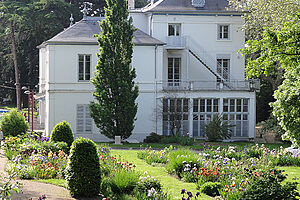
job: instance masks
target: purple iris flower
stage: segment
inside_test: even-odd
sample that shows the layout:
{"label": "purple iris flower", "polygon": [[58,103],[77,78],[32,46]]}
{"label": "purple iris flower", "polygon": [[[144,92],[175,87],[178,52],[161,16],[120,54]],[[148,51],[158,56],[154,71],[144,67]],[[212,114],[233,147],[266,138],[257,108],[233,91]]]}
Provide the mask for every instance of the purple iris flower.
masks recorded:
{"label": "purple iris flower", "polygon": [[184,194],[185,193],[185,189],[182,189],[181,192],[181,194]]}
{"label": "purple iris flower", "polygon": [[192,192],[187,192],[187,193],[189,197],[193,197]]}

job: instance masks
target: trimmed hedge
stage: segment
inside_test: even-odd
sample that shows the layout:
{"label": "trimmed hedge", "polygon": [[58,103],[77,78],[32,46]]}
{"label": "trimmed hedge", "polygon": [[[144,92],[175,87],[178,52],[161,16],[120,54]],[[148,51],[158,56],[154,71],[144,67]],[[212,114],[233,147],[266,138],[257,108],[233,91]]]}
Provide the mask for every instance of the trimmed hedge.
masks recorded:
{"label": "trimmed hedge", "polygon": [[97,148],[94,142],[87,138],[77,138],[73,143],[71,147],[69,159],[66,171],[66,179],[68,184],[68,188],[72,196],[86,197],[90,197],[97,196],[100,192],[101,177],[100,164],[99,158],[97,154]]}
{"label": "trimmed hedge", "polygon": [[57,142],[66,142],[70,148],[74,140],[74,136],[73,134],[69,123],[65,121],[58,123],[54,128],[50,137],[50,141]]}
{"label": "trimmed hedge", "polygon": [[2,129],[3,135],[5,137],[12,136],[14,137],[23,134],[25,134],[28,129],[28,125],[25,120],[24,116],[15,109],[13,109],[8,113],[4,114],[3,117],[0,122],[0,129]]}

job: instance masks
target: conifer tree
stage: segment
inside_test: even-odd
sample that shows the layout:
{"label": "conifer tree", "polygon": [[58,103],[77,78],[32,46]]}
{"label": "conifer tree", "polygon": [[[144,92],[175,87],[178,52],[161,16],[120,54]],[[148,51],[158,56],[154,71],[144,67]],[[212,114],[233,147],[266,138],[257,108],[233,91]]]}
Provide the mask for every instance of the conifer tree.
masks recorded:
{"label": "conifer tree", "polygon": [[116,136],[121,136],[122,140],[128,138],[131,134],[134,127],[134,123],[137,110],[137,105],[135,101],[138,95],[138,88],[135,84],[134,79],[136,76],[135,69],[131,67],[131,62],[133,50],[133,44],[132,42],[134,29],[132,25],[132,18],[128,19],[127,0],[106,0],[107,7],[105,9],[105,18],[100,22],[101,32],[97,37],[99,45],[98,62],[96,68],[95,76],[92,82],[94,84],[96,91],[92,94],[98,102],[91,102],[90,106],[91,116],[94,120],[101,133],[108,137],[113,139]]}

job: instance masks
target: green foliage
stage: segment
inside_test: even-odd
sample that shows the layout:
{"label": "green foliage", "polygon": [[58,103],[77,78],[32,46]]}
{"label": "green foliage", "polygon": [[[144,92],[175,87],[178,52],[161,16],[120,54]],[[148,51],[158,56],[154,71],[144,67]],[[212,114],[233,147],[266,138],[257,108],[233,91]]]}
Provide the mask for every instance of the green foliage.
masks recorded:
{"label": "green foliage", "polygon": [[25,121],[25,120],[24,116],[15,109],[14,109],[7,113],[5,114],[0,122],[0,128],[2,129],[3,135],[4,137],[13,136],[17,136],[23,134],[25,134],[28,129],[28,125]]}
{"label": "green foliage", "polygon": [[157,133],[151,132],[153,133],[149,133],[151,134],[149,135],[144,139],[144,143],[160,143],[162,138],[164,137],[161,135],[155,134]]}
{"label": "green foliage", "polygon": [[163,136],[161,140],[161,143],[166,144],[179,144],[183,146],[192,146],[194,143],[194,139],[189,137],[190,136],[182,136],[178,134],[173,135],[175,136],[172,135],[168,136]]}
{"label": "green foliage", "polygon": [[[286,73],[285,79],[283,83],[275,93],[274,95],[276,100],[272,105],[273,109],[274,107],[273,113],[277,118],[282,128],[286,131],[282,138],[292,142],[294,146],[300,147],[300,64],[293,70],[291,70]],[[299,29],[299,35],[300,33],[300,28]],[[298,26],[300,27],[300,22]],[[299,39],[300,42],[300,36]],[[300,44],[299,47],[300,49]]]}
{"label": "green foliage", "polygon": [[212,197],[219,196],[219,191],[217,190],[221,189],[222,186],[220,182],[208,182],[204,183],[201,187],[200,192]]}
{"label": "green foliage", "polygon": [[288,21],[292,18],[290,16],[295,14],[300,11],[299,3],[294,0],[250,0],[252,1],[244,0],[229,0],[230,7],[237,9],[241,11],[248,11],[243,14],[243,18],[245,19],[245,23],[243,28],[246,33],[246,40],[260,40],[263,32],[265,28],[269,28],[273,30],[279,30],[284,22]]}
{"label": "green foliage", "polygon": [[169,155],[169,161],[165,167],[167,171],[171,174],[175,174],[181,178],[185,175],[183,173],[185,166],[185,164],[188,163],[192,166],[197,163],[198,163],[198,156],[191,151],[192,150],[184,149],[178,149],[178,150],[170,152]]}
{"label": "green foliage", "polygon": [[50,140],[54,142],[66,142],[70,148],[71,145],[74,140],[74,136],[71,129],[70,124],[65,121],[58,123],[54,128],[50,137]]}
{"label": "green foliage", "polygon": [[[11,1],[0,1],[0,39],[1,43],[0,50],[1,54],[0,59],[0,75],[1,85],[5,81],[7,86],[15,88],[14,84],[10,81],[15,79],[14,69],[14,65],[12,57],[9,25],[11,20],[13,22],[16,44],[17,59],[20,78],[20,83],[24,84],[35,85],[38,83],[39,51],[36,47],[45,41],[54,36],[65,28],[69,26],[70,13],[72,13],[76,22],[83,17],[77,6],[72,5],[69,1],[65,2],[62,0],[33,0],[19,1],[13,0]],[[1,88],[0,93],[0,97],[7,97],[15,101],[15,90],[7,89],[4,92]],[[27,95],[23,94],[23,100],[26,106],[27,104]]]}
{"label": "green foliage", "polygon": [[97,154],[97,148],[95,143],[89,139],[85,138],[77,138],[73,143],[71,147],[69,159],[66,171],[66,179],[68,183],[68,188],[72,196],[83,196],[90,197],[98,195],[100,191],[101,178],[99,158]]}
{"label": "green foliage", "polygon": [[114,194],[120,194],[120,193],[124,194],[128,194],[132,193],[134,189],[137,185],[139,179],[139,175],[134,171],[120,170],[118,170],[111,179],[110,186]]}
{"label": "green foliage", "polygon": [[10,199],[11,197],[11,192],[13,191],[17,193],[19,193],[19,188],[20,190],[21,184],[17,181],[15,179],[15,175],[13,174],[8,177],[4,176],[1,173],[0,178],[0,198],[3,199]]}
{"label": "green foliage", "polygon": [[231,125],[229,121],[227,121],[223,120],[222,114],[218,116],[214,116],[212,120],[207,124],[206,124],[204,128],[204,132],[206,136],[209,141],[217,141],[221,140],[228,139],[231,137],[232,129],[233,126],[234,128],[234,125]]}
{"label": "green foliage", "polygon": [[277,138],[280,142],[282,138],[281,138],[284,133],[284,131],[280,125],[279,125],[278,121],[275,116],[271,114],[271,115],[268,119],[258,124],[262,126],[261,132],[260,133],[264,134],[262,135],[266,134],[271,131],[272,132],[275,134],[276,140]]}
{"label": "green foliage", "polygon": [[116,136],[121,136],[122,140],[128,138],[132,133],[135,117],[137,110],[137,105],[135,101],[138,95],[138,88],[135,84],[134,80],[136,77],[135,69],[130,66],[131,62],[133,50],[133,44],[132,42],[134,29],[132,25],[132,19],[128,18],[127,1],[107,0],[107,7],[105,10],[105,19],[100,22],[102,33],[98,35],[99,50],[98,57],[98,63],[96,67],[95,77],[91,81],[97,90],[92,94],[98,102],[91,102],[90,107],[91,115],[102,134],[103,134],[109,138],[113,138]]}
{"label": "green foliage", "polygon": [[153,188],[156,190],[154,191],[161,191],[162,186],[159,180],[150,175],[145,174],[144,176],[140,177],[139,181],[136,188],[140,193],[146,193]]}
{"label": "green foliage", "polygon": [[240,195],[238,199],[254,199],[262,199],[283,200],[296,200],[298,196],[299,198],[299,194],[297,191],[297,182],[292,182],[294,183],[288,182],[282,185],[282,181],[286,179],[286,175],[282,174],[282,172],[283,171],[274,169],[269,171],[262,177],[257,177],[254,181],[246,191]]}

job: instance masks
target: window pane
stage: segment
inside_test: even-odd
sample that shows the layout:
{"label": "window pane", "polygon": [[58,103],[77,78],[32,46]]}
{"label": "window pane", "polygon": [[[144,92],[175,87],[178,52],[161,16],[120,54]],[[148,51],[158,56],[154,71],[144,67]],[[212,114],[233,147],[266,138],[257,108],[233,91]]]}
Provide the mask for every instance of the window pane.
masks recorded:
{"label": "window pane", "polygon": [[193,102],[193,112],[198,112],[198,104],[199,100],[198,99],[194,99]]}
{"label": "window pane", "polygon": [[163,112],[168,112],[168,99],[163,99]]}
{"label": "window pane", "polygon": [[86,56],[87,60],[86,58],[85,69],[85,80],[90,80],[90,56]]}
{"label": "window pane", "polygon": [[84,80],[84,73],[83,75],[84,71],[84,63],[83,62],[79,62],[79,80]]}
{"label": "window pane", "polygon": [[211,99],[207,99],[207,112],[212,112],[212,100]]}
{"label": "window pane", "polygon": [[213,112],[218,112],[218,99],[214,99],[213,104],[214,104],[213,107]]}
{"label": "window pane", "polygon": [[235,108],[234,110],[235,106],[235,100],[234,99],[230,99],[230,112],[235,112]]}
{"label": "window pane", "polygon": [[175,112],[175,102],[172,98],[170,101],[170,112]]}
{"label": "window pane", "polygon": [[176,36],[179,36],[180,34],[180,25],[176,25]]}
{"label": "window pane", "polygon": [[183,102],[183,106],[184,104],[183,110],[184,112],[188,112],[188,99],[184,99]]}
{"label": "window pane", "polygon": [[177,103],[176,101],[177,107],[177,112],[182,112],[182,100],[181,99],[177,99]]}
{"label": "window pane", "polygon": [[248,99],[243,99],[243,104],[244,104],[243,108],[243,112],[248,112]]}
{"label": "window pane", "polygon": [[175,32],[174,25],[169,25],[168,32],[168,36],[174,36],[175,34]]}

